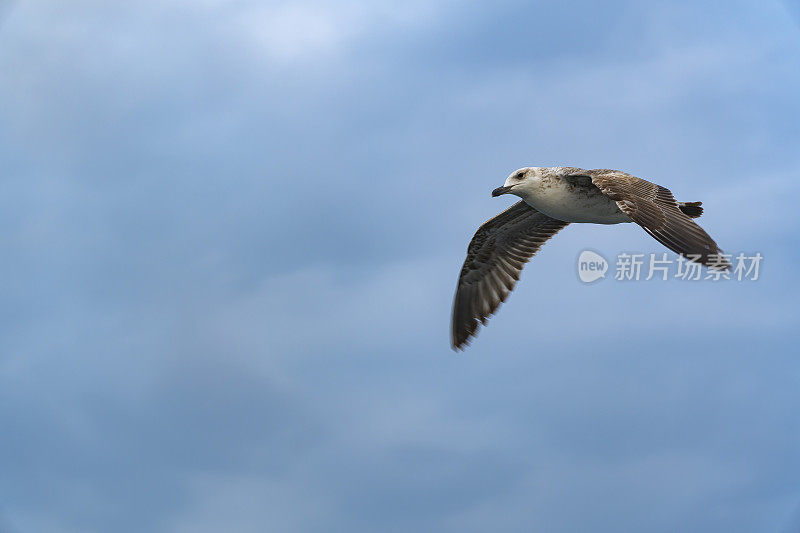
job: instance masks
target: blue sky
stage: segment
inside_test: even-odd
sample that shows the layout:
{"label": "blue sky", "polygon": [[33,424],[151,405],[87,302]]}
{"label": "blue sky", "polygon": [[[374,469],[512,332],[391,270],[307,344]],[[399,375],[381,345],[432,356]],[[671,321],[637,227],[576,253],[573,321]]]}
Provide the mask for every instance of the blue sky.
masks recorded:
{"label": "blue sky", "polygon": [[[800,166],[800,4],[765,1],[655,2],[361,2],[143,1],[134,3],[21,1],[3,4],[0,23],[0,239],[0,429],[0,532],[21,532],[613,531],[788,532],[800,528],[800,461],[797,250],[800,222],[793,189]],[[727,252],[762,252],[761,280],[750,283],[579,283],[574,262],[580,250],[661,252],[663,248],[635,226],[569,226],[528,265],[517,290],[465,354],[449,351],[448,325],[452,293],[468,240],[479,224],[511,203],[488,195],[514,169],[525,165],[623,169],[669,187],[681,201],[704,201],[703,225]]]}

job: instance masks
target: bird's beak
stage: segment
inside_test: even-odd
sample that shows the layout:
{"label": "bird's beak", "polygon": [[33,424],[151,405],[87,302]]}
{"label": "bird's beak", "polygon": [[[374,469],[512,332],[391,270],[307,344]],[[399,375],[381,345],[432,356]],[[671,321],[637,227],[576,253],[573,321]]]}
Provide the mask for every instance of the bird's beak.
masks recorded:
{"label": "bird's beak", "polygon": [[492,197],[496,197],[507,193],[513,188],[513,184],[512,186],[502,186],[497,188],[492,191]]}

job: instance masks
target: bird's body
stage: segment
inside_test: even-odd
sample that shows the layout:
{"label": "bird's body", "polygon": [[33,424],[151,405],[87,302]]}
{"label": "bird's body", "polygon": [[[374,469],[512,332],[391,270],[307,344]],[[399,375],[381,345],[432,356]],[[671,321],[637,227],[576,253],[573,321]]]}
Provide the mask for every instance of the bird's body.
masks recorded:
{"label": "bird's body", "polygon": [[503,185],[492,192],[493,196],[511,193],[523,199],[482,225],[474,235],[461,271],[454,301],[452,321],[452,344],[455,349],[463,348],[476,331],[507,297],[514,287],[524,265],[548,239],[570,223],[613,224],[635,222],[657,240],[673,251],[711,268],[726,269],[730,266],[713,239],[692,220],[703,213],[700,202],[681,203],[676,201],[669,189],[620,171],[604,169],[586,170],[574,167],[526,167],[513,172]]}
{"label": "bird's body", "polygon": [[618,206],[616,202],[604,194],[587,179],[569,179],[565,177],[567,171],[580,170],[573,168],[555,167],[541,169],[526,178],[531,185],[522,189],[519,195],[527,204],[539,211],[555,219],[567,222],[613,224],[633,221]]}

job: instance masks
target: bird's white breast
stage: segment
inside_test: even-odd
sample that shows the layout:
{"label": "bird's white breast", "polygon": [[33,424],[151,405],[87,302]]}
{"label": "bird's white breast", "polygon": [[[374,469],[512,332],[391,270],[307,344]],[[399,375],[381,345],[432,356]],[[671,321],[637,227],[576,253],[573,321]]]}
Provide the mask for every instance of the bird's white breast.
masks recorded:
{"label": "bird's white breast", "polygon": [[553,218],[568,222],[581,222],[605,224],[615,224],[625,222],[631,222],[631,219],[620,210],[615,202],[603,194],[599,189],[572,183],[562,178],[553,176],[544,176],[535,180],[535,182],[526,187],[524,193],[520,195],[526,203],[543,213]]}

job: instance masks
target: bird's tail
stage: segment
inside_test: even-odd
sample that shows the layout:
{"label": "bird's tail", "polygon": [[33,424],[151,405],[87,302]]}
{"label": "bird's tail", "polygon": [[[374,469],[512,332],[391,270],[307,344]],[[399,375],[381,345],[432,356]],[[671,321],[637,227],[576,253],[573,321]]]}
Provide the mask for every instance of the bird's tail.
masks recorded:
{"label": "bird's tail", "polygon": [[703,208],[701,206],[702,202],[698,201],[699,202],[678,202],[678,206],[683,213],[692,218],[697,218],[701,216],[703,212]]}

